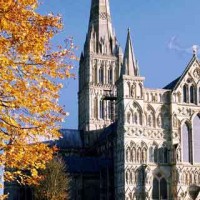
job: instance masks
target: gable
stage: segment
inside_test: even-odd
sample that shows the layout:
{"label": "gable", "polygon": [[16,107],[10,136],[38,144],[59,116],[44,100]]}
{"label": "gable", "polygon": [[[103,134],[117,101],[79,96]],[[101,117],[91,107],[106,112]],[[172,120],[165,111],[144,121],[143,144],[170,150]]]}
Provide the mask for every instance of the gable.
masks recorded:
{"label": "gable", "polygon": [[165,89],[178,90],[181,88],[181,92],[184,84],[192,84],[197,85],[199,83],[200,77],[200,64],[196,56],[193,56],[191,60],[186,68],[180,77],[173,81],[165,87]]}

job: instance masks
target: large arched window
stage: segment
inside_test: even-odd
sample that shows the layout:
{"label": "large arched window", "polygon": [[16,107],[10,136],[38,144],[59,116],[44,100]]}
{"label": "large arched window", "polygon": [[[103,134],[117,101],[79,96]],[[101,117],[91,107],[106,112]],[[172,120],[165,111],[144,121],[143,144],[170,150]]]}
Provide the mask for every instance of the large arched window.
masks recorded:
{"label": "large arched window", "polygon": [[194,162],[200,163],[200,155],[199,157],[200,153],[200,116],[198,115],[196,116],[195,117],[193,121],[193,135],[194,139],[193,137],[194,153]]}
{"label": "large arched window", "polygon": [[183,102],[186,103],[187,103],[188,90],[188,86],[186,85],[184,85],[183,88]]}
{"label": "large arched window", "polygon": [[190,129],[188,124],[186,122],[182,127],[182,145],[183,149],[182,147],[183,151],[183,162],[192,162],[192,137]]}

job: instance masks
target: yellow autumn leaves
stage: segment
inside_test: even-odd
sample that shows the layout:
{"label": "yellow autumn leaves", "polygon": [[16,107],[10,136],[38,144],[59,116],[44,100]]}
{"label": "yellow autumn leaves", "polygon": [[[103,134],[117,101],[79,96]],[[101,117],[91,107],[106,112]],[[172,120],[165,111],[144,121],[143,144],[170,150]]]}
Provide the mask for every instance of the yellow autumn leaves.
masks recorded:
{"label": "yellow autumn leaves", "polygon": [[77,58],[73,52],[73,45],[69,45],[65,47],[60,46],[55,49],[50,43],[51,38],[61,30],[63,25],[59,16],[49,15],[43,16],[35,12],[35,10],[39,4],[37,0],[0,0],[0,165],[5,167],[5,180],[11,181],[16,180],[24,184],[36,184],[41,178],[38,174],[38,170],[44,168],[46,163],[51,159],[55,149],[50,148],[45,144],[38,142],[42,138],[55,138],[59,137],[58,131],[60,122],[62,121],[66,114],[58,104],[59,92],[62,86],[57,80],[71,77],[69,60]]}

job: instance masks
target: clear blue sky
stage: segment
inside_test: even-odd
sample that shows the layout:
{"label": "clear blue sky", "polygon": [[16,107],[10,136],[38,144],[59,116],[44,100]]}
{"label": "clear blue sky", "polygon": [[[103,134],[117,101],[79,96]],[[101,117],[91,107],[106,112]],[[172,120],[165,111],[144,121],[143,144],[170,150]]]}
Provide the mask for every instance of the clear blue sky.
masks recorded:
{"label": "clear blue sky", "polygon": [[[110,0],[111,11],[113,26],[116,32],[117,38],[123,49],[126,41],[127,28],[130,27],[136,56],[139,61],[140,70],[140,74],[146,78],[145,83],[145,87],[157,88],[161,88],[170,82],[181,74],[188,63],[192,56],[192,52],[191,48],[193,44],[200,45],[200,0]],[[42,0],[43,4],[38,11],[41,13],[46,14],[50,12],[62,14],[64,25],[64,30],[53,40],[57,43],[62,43],[66,37],[73,36],[75,45],[79,48],[77,52],[78,57],[83,48],[88,25],[91,0]],[[77,98],[78,86],[78,78],[75,80],[67,80],[64,85],[64,88],[61,94],[60,102],[70,114],[63,126],[65,128],[77,128],[78,120]],[[75,71],[78,76],[78,63],[75,63]]]}

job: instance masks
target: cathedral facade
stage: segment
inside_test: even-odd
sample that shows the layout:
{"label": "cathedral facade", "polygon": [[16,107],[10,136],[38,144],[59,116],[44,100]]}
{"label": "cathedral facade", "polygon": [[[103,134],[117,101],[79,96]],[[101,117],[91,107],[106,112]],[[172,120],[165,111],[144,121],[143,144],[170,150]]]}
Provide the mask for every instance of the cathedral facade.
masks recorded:
{"label": "cathedral facade", "polygon": [[[83,52],[80,59],[79,82],[79,129],[83,131],[83,136],[86,146],[90,147],[98,143],[99,138],[104,129],[108,129],[110,125],[114,123],[115,127],[112,131],[114,136],[112,141],[113,149],[113,184],[114,194],[113,199],[119,200],[146,199],[171,199],[175,200],[192,199],[200,199],[200,195],[198,198],[200,179],[200,106],[200,64],[195,51],[191,60],[181,76],[162,89],[153,89],[145,88],[144,83],[145,78],[140,75],[131,40],[130,32],[129,30],[124,54],[118,44],[112,27],[109,0],[92,0],[89,25]],[[100,148],[100,154],[104,152],[104,148]]]}

